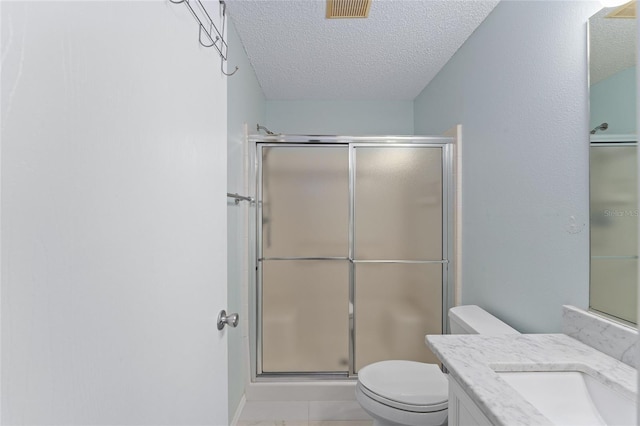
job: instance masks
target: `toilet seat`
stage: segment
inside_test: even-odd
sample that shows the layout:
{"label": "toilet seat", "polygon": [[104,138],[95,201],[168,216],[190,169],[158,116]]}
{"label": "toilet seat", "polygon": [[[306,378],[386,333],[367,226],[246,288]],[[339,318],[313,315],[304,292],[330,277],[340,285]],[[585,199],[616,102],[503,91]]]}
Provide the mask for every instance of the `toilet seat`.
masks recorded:
{"label": "toilet seat", "polygon": [[358,375],[358,383],[363,394],[380,403],[400,410],[418,413],[426,413],[444,410],[448,408],[448,385],[446,377],[435,364],[429,364],[411,361],[393,360],[371,364],[359,370]]}

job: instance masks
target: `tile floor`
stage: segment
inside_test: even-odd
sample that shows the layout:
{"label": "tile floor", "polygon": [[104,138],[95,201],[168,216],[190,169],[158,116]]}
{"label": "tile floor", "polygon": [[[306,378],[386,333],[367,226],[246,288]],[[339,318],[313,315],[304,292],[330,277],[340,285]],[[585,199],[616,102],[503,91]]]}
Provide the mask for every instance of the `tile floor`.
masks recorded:
{"label": "tile floor", "polygon": [[236,426],[371,426],[374,422],[371,420],[349,421],[286,421],[240,421]]}
{"label": "tile floor", "polygon": [[356,401],[247,401],[242,410],[237,426],[371,426],[373,422]]}

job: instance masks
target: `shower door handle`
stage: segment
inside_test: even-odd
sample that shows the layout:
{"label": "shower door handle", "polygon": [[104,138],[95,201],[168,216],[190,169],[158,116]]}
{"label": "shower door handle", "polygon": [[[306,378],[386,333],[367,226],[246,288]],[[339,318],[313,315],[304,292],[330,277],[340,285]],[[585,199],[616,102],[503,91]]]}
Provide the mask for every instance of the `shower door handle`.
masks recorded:
{"label": "shower door handle", "polygon": [[235,313],[227,315],[226,310],[221,310],[218,316],[217,322],[217,326],[218,330],[222,330],[226,324],[235,328],[238,324],[239,318],[239,314]]}

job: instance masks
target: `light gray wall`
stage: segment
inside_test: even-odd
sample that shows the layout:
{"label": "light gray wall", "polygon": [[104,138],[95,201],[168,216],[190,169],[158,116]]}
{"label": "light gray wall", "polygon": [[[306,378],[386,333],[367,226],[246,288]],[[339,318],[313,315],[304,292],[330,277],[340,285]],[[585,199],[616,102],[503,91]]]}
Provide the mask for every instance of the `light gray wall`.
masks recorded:
{"label": "light gray wall", "polygon": [[589,250],[588,239],[588,138],[586,20],[599,9],[599,3],[567,1],[506,1],[500,3],[436,77],[415,100],[415,129],[417,134],[439,134],[458,123],[463,124],[463,195],[462,216],[463,228],[462,303],[480,305],[523,332],[555,332],[560,330],[561,304],[588,307]]}
{"label": "light gray wall", "polygon": [[413,135],[413,101],[283,101],[271,100],[267,102],[266,119],[266,126],[274,133],[324,135]]}
{"label": "light gray wall", "polygon": [[197,44],[197,25],[186,7],[165,2],[2,2],[2,100],[1,225],[2,425],[194,425],[228,424],[226,337],[215,325],[217,311],[226,306],[226,79],[219,73],[220,61],[216,53]]}
{"label": "light gray wall", "polygon": [[[227,214],[228,236],[227,240],[228,254],[228,307],[231,312],[240,312],[240,324],[237,329],[228,332],[229,377],[229,411],[230,419],[234,415],[245,389],[245,384],[248,379],[248,359],[249,355],[248,332],[249,311],[248,306],[248,291],[249,264],[247,260],[248,234],[247,225],[249,206],[245,201],[237,205],[232,200],[228,200]],[[247,180],[245,173],[245,164],[246,148],[244,126],[247,122],[249,133],[255,133],[256,123],[265,123],[265,99],[252,67],[249,62],[232,23],[230,21],[228,26],[229,64],[229,72],[237,65],[240,69],[232,76],[228,78],[228,152],[227,188],[231,192],[248,195]]]}

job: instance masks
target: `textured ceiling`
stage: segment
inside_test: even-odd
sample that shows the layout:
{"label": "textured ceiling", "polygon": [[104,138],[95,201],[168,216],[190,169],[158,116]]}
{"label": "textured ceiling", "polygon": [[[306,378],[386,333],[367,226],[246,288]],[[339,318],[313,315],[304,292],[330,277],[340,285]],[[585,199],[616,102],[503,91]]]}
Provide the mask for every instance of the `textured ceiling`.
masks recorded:
{"label": "textured ceiling", "polygon": [[228,10],[267,99],[277,100],[412,100],[417,96],[493,9],[499,1],[396,0],[373,0],[368,19],[325,19],[325,2],[321,0],[227,0]]}
{"label": "textured ceiling", "polygon": [[620,71],[636,64],[636,53],[637,21],[633,19],[613,19],[604,17],[617,8],[608,8],[602,10],[589,19],[590,42],[590,83],[594,84]]}

